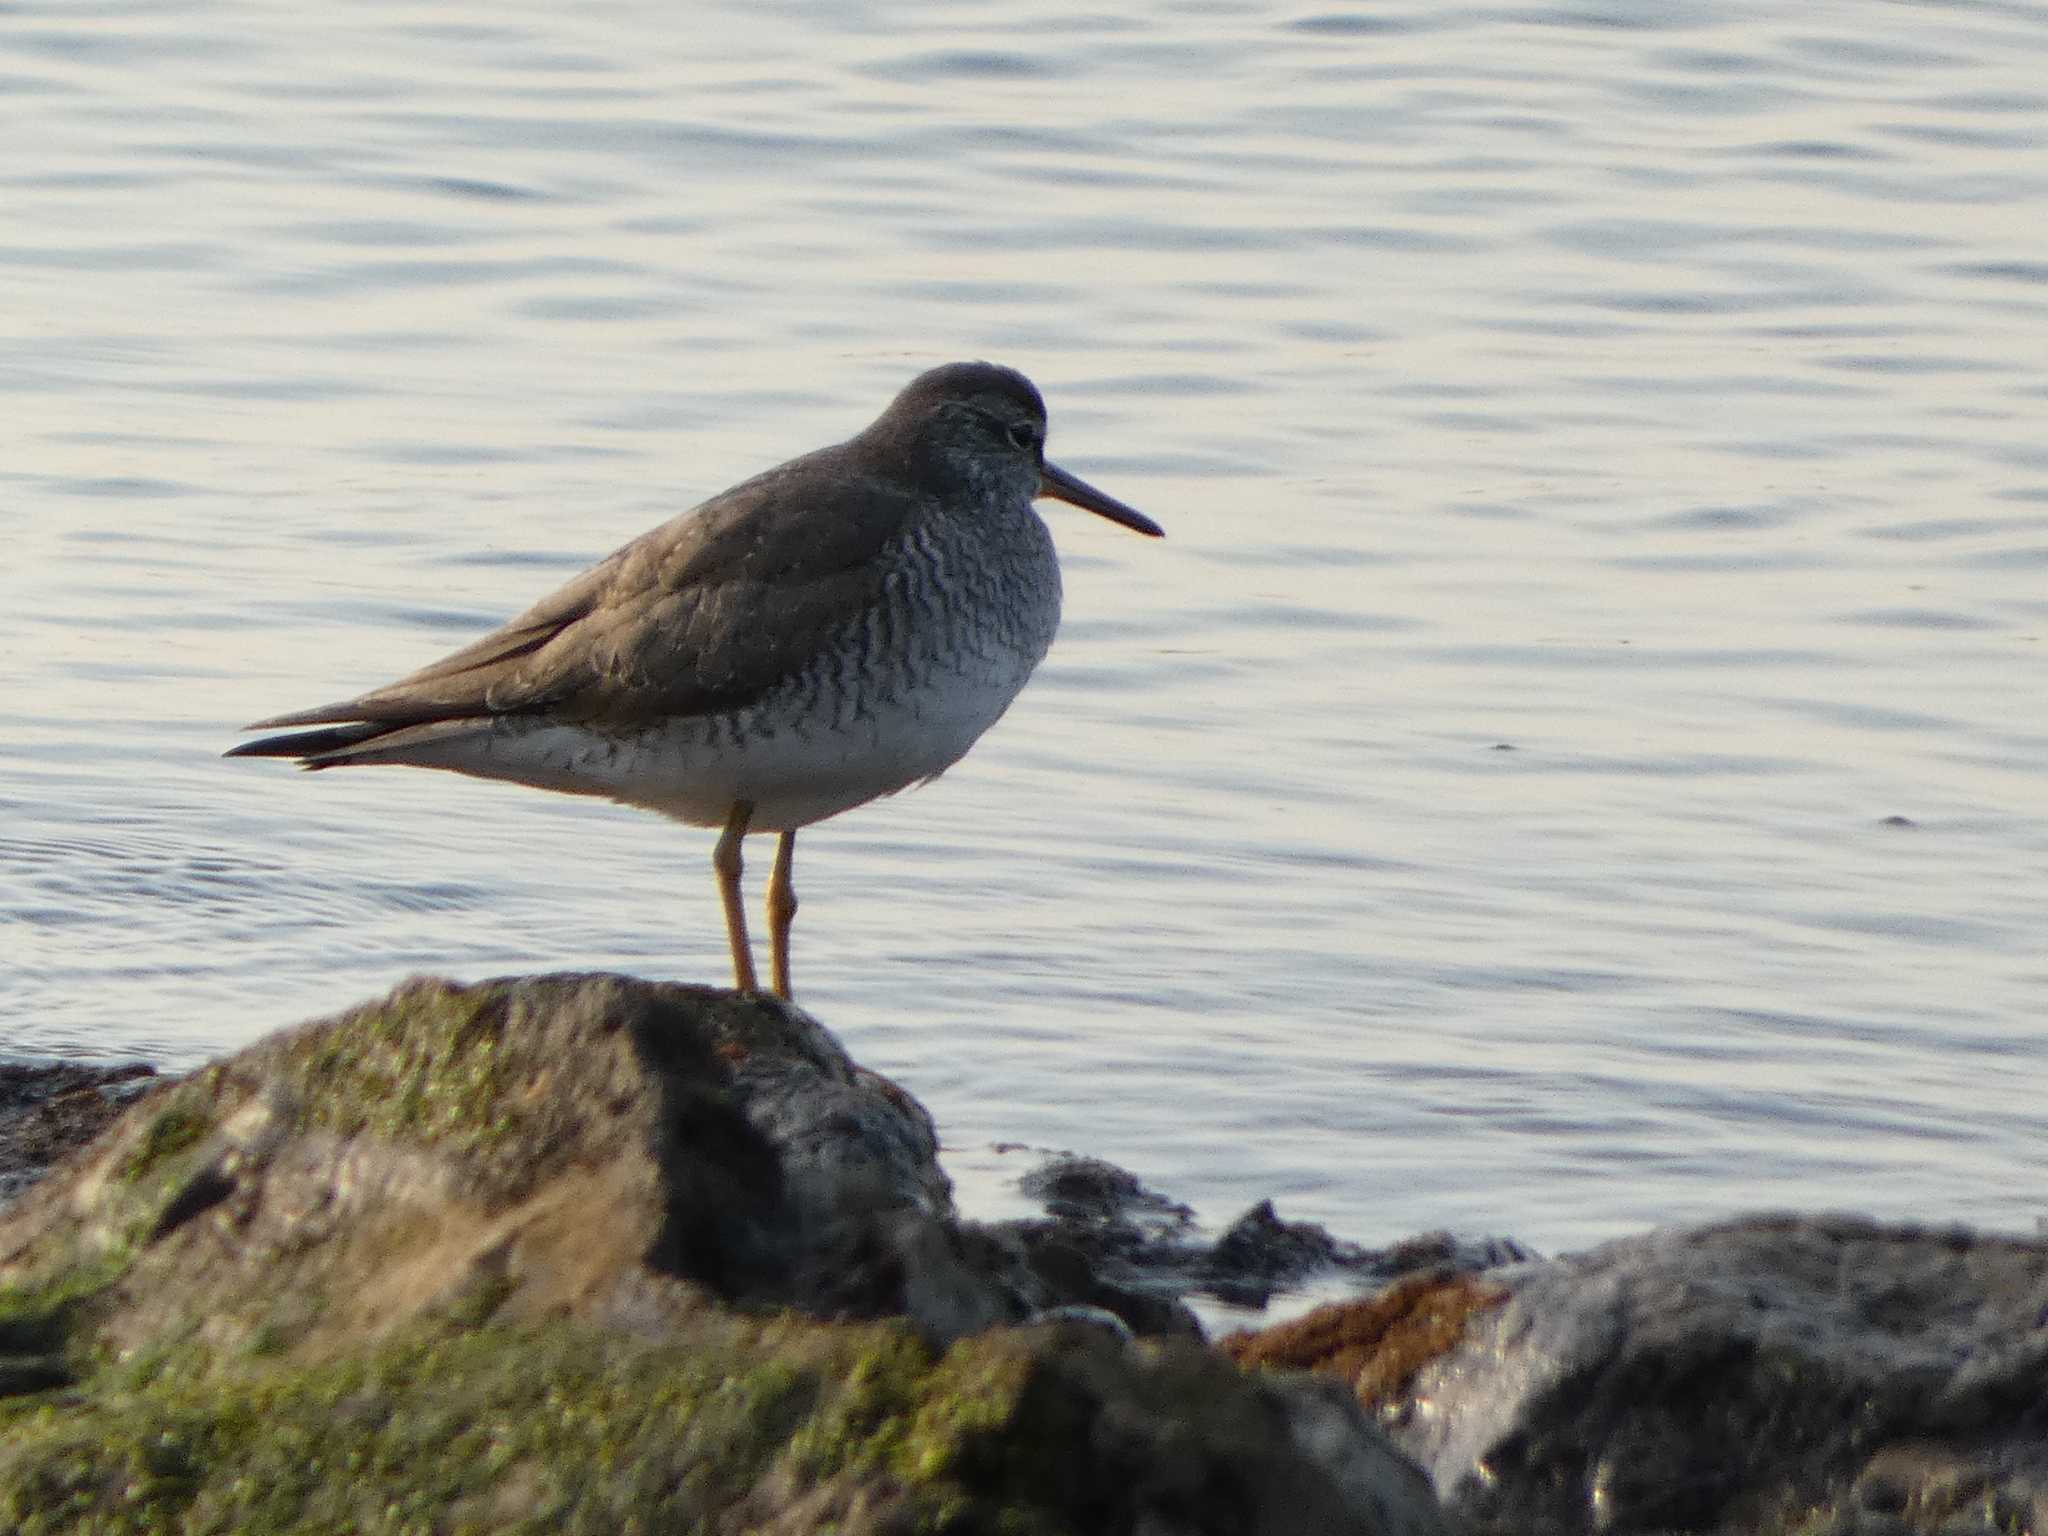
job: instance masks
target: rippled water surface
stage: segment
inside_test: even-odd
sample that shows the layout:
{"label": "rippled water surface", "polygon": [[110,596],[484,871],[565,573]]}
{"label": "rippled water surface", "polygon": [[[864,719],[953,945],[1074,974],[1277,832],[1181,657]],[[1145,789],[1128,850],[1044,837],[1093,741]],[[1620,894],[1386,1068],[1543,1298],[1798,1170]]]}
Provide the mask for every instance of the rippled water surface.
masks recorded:
{"label": "rippled water surface", "polygon": [[1047,391],[1057,459],[1169,525],[1159,545],[1047,502],[1069,577],[1062,642],[1012,715],[946,780],[805,835],[796,959],[802,1001],[935,1109],[972,1206],[1001,1205],[999,1140],[1115,1158],[1220,1221],[1261,1194],[1366,1241],[1440,1225],[1566,1248],[1656,1220],[1789,1204],[2029,1227],[2041,1208],[2048,896],[2048,7],[2026,4],[1419,6],[559,6],[138,4],[15,5],[0,20],[0,678],[0,1028],[10,1049],[186,1063],[423,970],[465,976],[573,966],[722,981],[727,969],[705,834],[616,808],[416,772],[304,775],[216,756],[249,718],[358,692],[463,643],[639,530],[760,467],[857,429],[919,367],[965,355],[1013,362]]}

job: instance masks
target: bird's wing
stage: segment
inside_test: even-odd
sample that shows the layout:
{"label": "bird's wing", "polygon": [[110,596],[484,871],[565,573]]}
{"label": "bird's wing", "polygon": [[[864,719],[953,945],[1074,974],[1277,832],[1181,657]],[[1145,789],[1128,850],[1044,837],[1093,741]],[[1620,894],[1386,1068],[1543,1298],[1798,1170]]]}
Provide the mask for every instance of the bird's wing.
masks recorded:
{"label": "bird's wing", "polygon": [[855,475],[839,449],[825,449],[748,481],[628,544],[498,630],[405,678],[354,699],[261,722],[251,729],[360,722],[397,726],[545,710],[562,718],[623,727],[666,716],[699,714],[742,707],[803,667],[846,619],[880,597],[884,574],[876,557],[917,515],[921,501],[896,481]]}

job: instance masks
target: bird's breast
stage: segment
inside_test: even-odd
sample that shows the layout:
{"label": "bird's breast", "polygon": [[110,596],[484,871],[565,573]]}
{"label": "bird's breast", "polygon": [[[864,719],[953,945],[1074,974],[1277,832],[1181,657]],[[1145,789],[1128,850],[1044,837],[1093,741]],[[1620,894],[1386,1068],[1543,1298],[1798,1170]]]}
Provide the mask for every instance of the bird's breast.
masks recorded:
{"label": "bird's breast", "polygon": [[587,732],[554,740],[546,749],[578,787],[701,825],[720,825],[738,799],[754,804],[753,828],[767,832],[807,825],[935,776],[956,763],[1011,704],[1049,648],[1059,620],[1060,582],[1049,534],[1027,508],[1017,526],[979,538],[942,526],[913,528],[886,556],[872,599],[833,630],[794,674],[750,705],[724,713],[678,718],[603,737]]}

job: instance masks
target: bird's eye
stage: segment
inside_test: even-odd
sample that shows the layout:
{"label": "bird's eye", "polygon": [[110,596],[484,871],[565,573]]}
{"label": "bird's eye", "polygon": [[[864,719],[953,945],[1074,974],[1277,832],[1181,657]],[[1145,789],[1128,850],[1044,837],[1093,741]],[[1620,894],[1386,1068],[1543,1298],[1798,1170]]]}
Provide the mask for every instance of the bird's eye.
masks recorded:
{"label": "bird's eye", "polygon": [[1034,426],[1027,422],[1016,422],[1009,425],[1005,433],[1011,445],[1021,451],[1035,451],[1039,441],[1037,432]]}

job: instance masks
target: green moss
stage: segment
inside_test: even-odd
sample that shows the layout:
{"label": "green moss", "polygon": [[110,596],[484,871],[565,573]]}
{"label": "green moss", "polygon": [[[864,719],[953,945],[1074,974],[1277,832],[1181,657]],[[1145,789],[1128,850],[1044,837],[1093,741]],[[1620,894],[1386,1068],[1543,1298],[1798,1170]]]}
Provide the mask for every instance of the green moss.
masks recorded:
{"label": "green moss", "polygon": [[43,1353],[67,1350],[83,1314],[126,1273],[133,1256],[124,1246],[109,1249],[90,1262],[52,1266],[49,1270],[0,1285],[0,1353]]}
{"label": "green moss", "polygon": [[[90,1373],[101,1362],[99,1345],[91,1325],[101,1312],[106,1295],[126,1273],[132,1262],[132,1251],[120,1244],[83,1263],[59,1265],[0,1284],[0,1357],[6,1357],[15,1376],[24,1379],[45,1378],[53,1384]],[[40,1401],[37,1397],[14,1398],[0,1394],[0,1415],[19,1404]]]}
{"label": "green moss", "polygon": [[863,1472],[879,1469],[896,1459],[906,1427],[906,1416],[932,1363],[929,1351],[909,1333],[877,1330],[862,1350],[847,1361],[837,1392],[812,1415],[792,1438],[788,1449],[793,1469],[806,1478],[819,1479],[841,1469]]}
{"label": "green moss", "polygon": [[442,1304],[441,1313],[448,1321],[459,1326],[478,1327],[490,1321],[518,1287],[509,1276],[497,1270],[485,1270],[472,1276],[455,1295]]}
{"label": "green moss", "polygon": [[[0,1403],[0,1531],[33,1533],[594,1532],[736,1530],[814,1494],[821,1529],[840,1511],[888,1509],[892,1530],[1027,1536],[1070,1528],[1053,1514],[1082,1445],[1057,1391],[1041,1390],[1043,1354],[1005,1334],[967,1340],[940,1355],[902,1324],[833,1325],[802,1319],[679,1309],[676,1338],[521,1312],[514,1282],[485,1263],[406,1322],[399,1307],[362,1325],[337,1277],[379,1275],[384,1242],[402,1256],[412,1236],[390,1225],[348,1229],[342,1247],[317,1223],[291,1242],[240,1246],[165,1215],[205,1221],[271,1140],[308,1128],[436,1149],[467,1161],[462,1198],[482,1205],[544,1175],[547,1158],[589,1132],[578,1098],[551,1085],[563,1037],[514,1012],[508,987],[406,986],[381,1005],[279,1039],[197,1075],[136,1111],[87,1209],[69,1207],[0,1291],[0,1354],[22,1363]],[[589,1072],[576,1091],[605,1093],[603,1073]],[[263,1122],[251,1095],[288,1123]]]}
{"label": "green moss", "polygon": [[921,1529],[942,1530],[977,1509],[976,1495],[954,1480],[964,1440],[1002,1427],[1022,1366],[1010,1354],[991,1368],[964,1345],[935,1368],[927,1350],[902,1329],[804,1326],[764,1340],[759,1330],[717,1318],[689,1341],[648,1344],[569,1323],[460,1329],[442,1323],[412,1327],[364,1356],[299,1369],[263,1360],[224,1374],[196,1351],[108,1368],[62,1405],[0,1404],[0,1527],[27,1533],[410,1531],[603,1532],[705,1528],[772,1475],[795,1490],[838,1478],[874,1478],[905,1491]]}
{"label": "green moss", "polygon": [[201,1141],[213,1129],[213,1118],[203,1106],[211,1088],[187,1083],[174,1089],[139,1137],[113,1170],[114,1178],[131,1184],[156,1171],[168,1160]]}
{"label": "green moss", "polygon": [[290,1094],[298,1128],[318,1128],[343,1138],[367,1135],[398,1145],[430,1148],[464,1165],[492,1197],[512,1196],[546,1171],[551,1148],[566,1156],[584,1125],[551,1080],[563,1065],[550,1054],[551,1042],[514,1014],[515,988],[500,981],[461,986],[435,980],[404,985],[382,1002],[285,1038],[269,1063]]}
{"label": "green moss", "polygon": [[521,1127],[515,1104],[510,1103],[511,1076],[499,1050],[506,1011],[489,989],[427,984],[405,988],[347,1021],[306,1032],[292,1041],[281,1064],[308,1121],[345,1137],[365,1132],[395,1141],[447,1146],[456,1151],[501,1143]]}
{"label": "green moss", "polygon": [[986,1454],[995,1437],[1015,1420],[1032,1371],[1022,1354],[970,1349],[955,1350],[910,1419],[894,1457],[897,1473],[912,1482],[933,1482],[971,1470],[978,1475],[986,1471]]}

